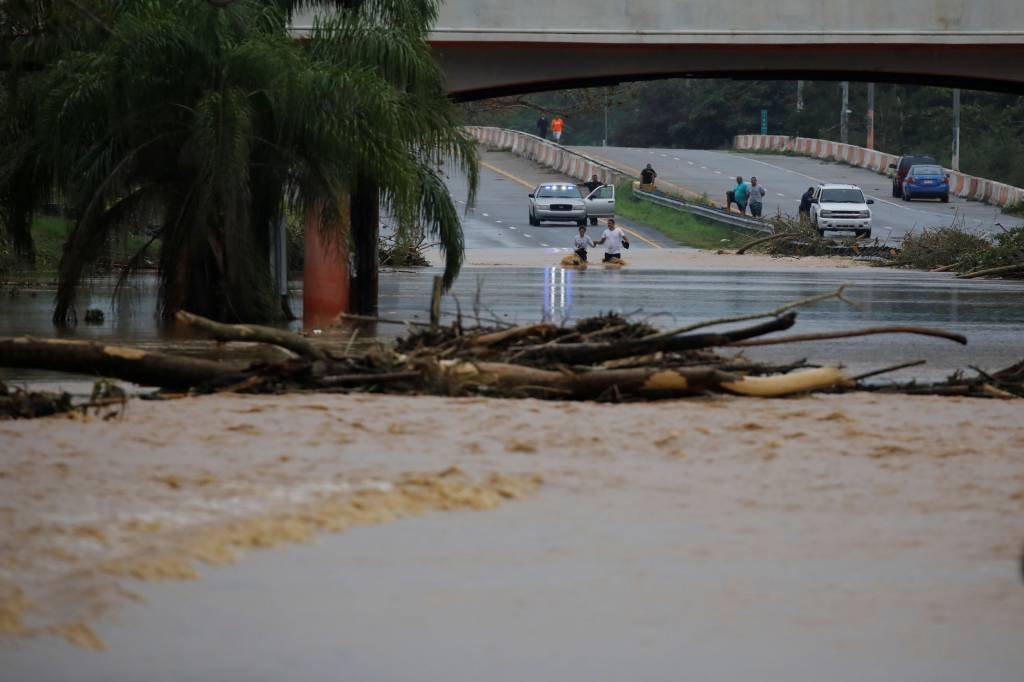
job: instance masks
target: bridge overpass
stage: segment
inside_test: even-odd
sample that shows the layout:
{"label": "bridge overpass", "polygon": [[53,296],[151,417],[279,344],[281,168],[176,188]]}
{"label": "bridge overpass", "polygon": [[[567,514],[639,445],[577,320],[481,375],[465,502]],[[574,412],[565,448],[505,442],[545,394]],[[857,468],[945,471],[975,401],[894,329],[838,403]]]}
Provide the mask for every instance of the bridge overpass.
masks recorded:
{"label": "bridge overpass", "polygon": [[[830,79],[887,82],[908,81],[1024,93],[1024,1],[1011,0],[779,0],[773,3],[752,3],[748,0],[633,0],[446,0],[430,39],[447,74],[450,92],[458,99],[467,100],[524,92],[679,76]],[[311,24],[310,15],[299,15],[293,24],[298,33]]]}

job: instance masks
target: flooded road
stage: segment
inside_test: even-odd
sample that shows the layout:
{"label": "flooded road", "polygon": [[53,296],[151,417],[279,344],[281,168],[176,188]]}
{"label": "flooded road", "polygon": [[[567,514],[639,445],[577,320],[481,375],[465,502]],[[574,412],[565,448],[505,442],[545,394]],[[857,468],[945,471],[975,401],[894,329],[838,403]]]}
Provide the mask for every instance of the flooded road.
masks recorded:
{"label": "flooded road", "polygon": [[[515,324],[545,319],[559,323],[614,310],[665,329],[702,320],[764,311],[848,284],[847,295],[858,307],[831,300],[800,311],[796,331],[806,333],[878,325],[903,324],[943,328],[966,335],[970,343],[965,347],[934,339],[897,335],[809,343],[747,350],[751,357],[784,361],[806,358],[815,363],[843,363],[856,372],[923,358],[929,364],[897,374],[895,378],[941,379],[955,369],[975,365],[991,370],[1011,364],[1024,356],[1024,286],[1012,281],[961,281],[949,275],[872,269],[820,270],[632,270],[479,267],[465,269],[442,306],[446,322],[461,312],[467,325],[478,313],[485,323],[492,319]],[[94,280],[83,295],[79,314],[92,307],[103,309],[106,319],[99,325],[80,324],[67,335],[179,352],[224,357],[225,350],[204,339],[171,334],[156,322],[156,277],[136,277],[112,303],[113,279]],[[426,321],[431,279],[439,270],[426,268],[381,273],[380,315],[385,319]],[[4,293],[0,315],[0,336],[55,336],[57,331],[50,322],[53,290],[48,288]],[[372,324],[359,326],[359,339],[390,338],[406,332],[403,325]],[[0,370],[0,380],[58,379],[60,375],[18,370]],[[353,327],[324,331],[324,341],[349,342]],[[301,281],[294,281],[291,309],[301,316]]]}

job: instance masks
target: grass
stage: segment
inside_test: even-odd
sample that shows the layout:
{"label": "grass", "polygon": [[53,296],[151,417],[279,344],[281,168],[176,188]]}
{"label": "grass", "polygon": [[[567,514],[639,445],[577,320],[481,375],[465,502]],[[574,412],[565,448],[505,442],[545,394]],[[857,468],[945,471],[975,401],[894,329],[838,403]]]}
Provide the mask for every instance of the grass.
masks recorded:
{"label": "grass", "polygon": [[707,221],[686,213],[638,199],[633,195],[631,184],[623,183],[616,188],[616,213],[628,219],[655,229],[681,244],[695,248],[712,249],[727,247],[735,247],[749,240],[751,236],[748,232]]}
{"label": "grass", "polygon": [[[32,231],[36,249],[36,269],[48,270],[56,268],[60,260],[64,245],[72,229],[72,222],[60,216],[38,215],[33,220]],[[112,238],[108,248],[106,263],[123,263],[140,250],[150,239],[143,234],[124,234]],[[159,251],[160,244],[158,239],[147,250],[148,260],[154,260]]]}

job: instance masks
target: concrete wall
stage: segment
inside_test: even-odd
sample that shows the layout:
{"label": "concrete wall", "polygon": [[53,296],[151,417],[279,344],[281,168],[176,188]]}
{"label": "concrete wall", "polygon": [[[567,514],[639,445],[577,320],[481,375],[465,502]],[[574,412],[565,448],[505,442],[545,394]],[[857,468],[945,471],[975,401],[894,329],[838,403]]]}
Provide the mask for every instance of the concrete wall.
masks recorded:
{"label": "concrete wall", "polygon": [[782,43],[805,42],[846,43],[854,36],[869,42],[931,42],[986,43],[1024,40],[1024,2],[1009,0],[785,0],[753,4],[747,0],[445,0],[435,29],[434,38],[440,41],[473,39],[566,42],[592,42],[597,38],[621,42],[650,44],[679,43]]}
{"label": "concrete wall", "polygon": [[510,151],[573,178],[583,181],[589,180],[595,173],[604,184],[615,184],[635,179],[627,171],[613,167],[583,154],[571,151],[555,143],[527,133],[495,127],[473,126],[466,126],[465,130],[484,146],[505,151]]}
{"label": "concrete wall", "polygon": [[[887,175],[888,166],[898,162],[899,156],[852,145],[818,139],[772,135],[748,134],[734,137],[734,148],[743,150],[785,151],[823,159],[836,160]],[[1003,207],[1024,202],[1024,189],[947,169],[950,179],[950,192],[958,196]]]}

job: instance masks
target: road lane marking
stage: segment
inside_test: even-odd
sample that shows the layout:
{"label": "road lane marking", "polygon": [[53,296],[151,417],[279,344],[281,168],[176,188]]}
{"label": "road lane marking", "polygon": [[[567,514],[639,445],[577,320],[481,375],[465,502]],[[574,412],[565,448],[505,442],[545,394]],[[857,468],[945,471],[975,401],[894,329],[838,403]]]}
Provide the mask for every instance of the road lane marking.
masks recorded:
{"label": "road lane marking", "polygon": [[708,169],[707,166],[702,165],[701,167],[700,165],[700,168],[706,170]]}
{"label": "road lane marking", "polygon": [[532,238],[530,234],[524,233],[523,233],[525,237],[530,238]]}
{"label": "road lane marking", "polygon": [[485,217],[489,217],[489,214],[487,213],[482,213],[482,216]]}
{"label": "road lane marking", "polygon": [[693,164],[694,166],[694,162],[692,161],[687,161],[687,164],[692,166]]}
{"label": "road lane marking", "polygon": [[782,193],[777,193],[777,196],[780,197],[784,197],[786,196]]}
{"label": "road lane marking", "polygon": [[681,161],[682,160],[678,157],[673,157],[673,160],[677,161]]}
{"label": "road lane marking", "polygon": [[714,173],[717,174],[722,174],[722,171],[719,170],[715,170]]}
{"label": "road lane marking", "polygon": [[480,160],[480,165],[490,170],[508,178],[526,187],[531,189],[536,186],[521,178],[499,168],[489,163]]}
{"label": "road lane marking", "polygon": [[518,229],[514,226],[509,226],[509,229],[511,230],[515,230]]}
{"label": "road lane marking", "polygon": [[497,219],[494,221],[498,224],[501,224],[503,221],[499,219]]}
{"label": "road lane marking", "polygon": [[542,241],[541,246],[546,247],[550,246],[546,243],[543,243]]}

